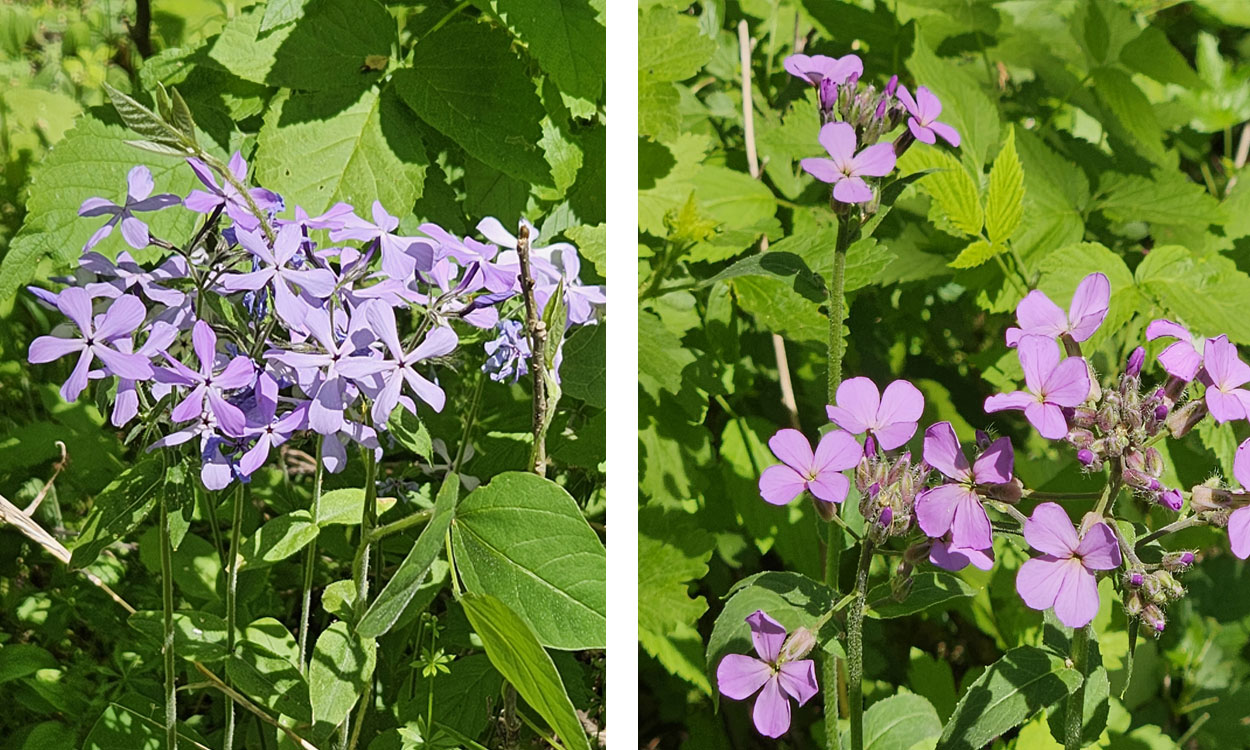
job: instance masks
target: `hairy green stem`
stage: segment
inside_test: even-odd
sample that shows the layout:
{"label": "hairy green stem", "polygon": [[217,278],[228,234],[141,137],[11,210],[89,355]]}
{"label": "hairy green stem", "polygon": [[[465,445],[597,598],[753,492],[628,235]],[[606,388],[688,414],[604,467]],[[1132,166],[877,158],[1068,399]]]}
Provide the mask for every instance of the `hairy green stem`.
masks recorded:
{"label": "hairy green stem", "polygon": [[[831,653],[826,653],[822,661],[822,669],[826,742],[826,750],[840,750],[838,678],[838,670],[837,657]],[[841,527],[833,524],[826,524],[827,536],[824,582],[833,591],[838,591],[838,574],[844,533]]]}
{"label": "hairy green stem", "polygon": [[863,663],[862,633],[867,586],[873,551],[873,541],[866,538],[862,543],[852,600],[847,619],[848,640],[847,649],[849,688],[849,713],[851,728],[851,750],[863,750],[863,701],[862,697]]}
{"label": "hairy green stem", "polygon": [[1082,680],[1075,691],[1068,696],[1065,722],[1065,750],[1079,750],[1082,746],[1084,703],[1089,637],[1089,626],[1074,629],[1071,644],[1070,657],[1074,667],[1081,674]]}
{"label": "hairy green stem", "polygon": [[[317,537],[314,537],[306,549],[303,562],[303,574],[300,624],[299,629],[299,667],[302,673],[307,674],[308,667],[307,650],[313,577],[316,559]],[[311,508],[311,517],[314,528],[318,527],[320,505],[322,493],[324,468],[321,456],[323,437],[318,436],[317,443],[316,466],[314,475],[313,494]]]}
{"label": "hairy green stem", "polygon": [[1193,526],[1202,525],[1206,523],[1204,519],[1196,515],[1192,515],[1175,521],[1148,534],[1137,540],[1137,547],[1146,544],[1167,535]]}
{"label": "hairy green stem", "polygon": [[[361,450],[366,472],[365,481],[365,499],[362,517],[360,543],[352,568],[355,593],[354,618],[357,623],[367,610],[369,586],[369,572],[374,530],[377,524],[377,463],[374,451],[366,447]],[[356,732],[349,731],[352,723],[350,713],[340,728],[340,747],[344,750],[354,747],[359,738],[360,725],[364,722],[372,690],[372,677],[361,698],[356,720]]]}
{"label": "hairy green stem", "polygon": [[[235,494],[230,537],[229,567],[226,597],[227,635],[227,652],[233,654],[236,639],[237,617],[237,593],[238,571],[241,560],[240,548],[245,494],[247,485],[240,484]],[[224,750],[233,750],[236,718],[233,703],[227,703],[226,724]]]}
{"label": "hairy green stem", "polygon": [[162,582],[163,620],[163,644],[165,688],[165,716],[166,746],[171,750],[177,750],[177,724],[176,669],[173,616],[174,612],[172,556],[167,495],[163,495],[160,504],[160,547]]}
{"label": "hairy green stem", "polygon": [[833,261],[833,267],[829,289],[829,333],[827,359],[828,381],[828,404],[835,403],[836,391],[841,382],[842,362],[845,352],[845,348],[842,329],[846,314],[844,294],[846,257],[851,235],[851,219],[847,217],[839,217],[838,232]]}

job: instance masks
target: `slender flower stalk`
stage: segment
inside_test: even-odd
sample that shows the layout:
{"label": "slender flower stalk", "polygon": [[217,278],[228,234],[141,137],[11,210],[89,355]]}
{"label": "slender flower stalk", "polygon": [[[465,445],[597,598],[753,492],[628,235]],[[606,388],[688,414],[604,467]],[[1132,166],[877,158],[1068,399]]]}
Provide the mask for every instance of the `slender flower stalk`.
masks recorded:
{"label": "slender flower stalk", "polygon": [[178,750],[175,634],[173,621],[174,605],[172,552],[169,518],[168,493],[162,493],[160,504],[160,545],[162,584],[163,624],[163,638],[166,746],[172,750]]}
{"label": "slender flower stalk", "polygon": [[[316,550],[318,537],[314,536],[309,543],[304,555],[301,606],[301,616],[299,632],[299,665],[302,673],[306,674],[309,666],[307,654],[311,604],[311,594],[316,558]],[[324,471],[324,464],[318,460],[314,471],[313,494],[311,508],[311,522],[314,528],[318,528]],[[317,454],[320,455],[323,439],[322,435],[317,438]]]}
{"label": "slender flower stalk", "polygon": [[[226,599],[227,629],[227,651],[233,655],[236,640],[237,622],[237,594],[238,570],[242,560],[241,545],[243,514],[247,484],[239,484],[234,495],[233,503],[228,575]],[[224,750],[233,750],[236,724],[236,718],[233,702],[226,705],[226,722]]]}

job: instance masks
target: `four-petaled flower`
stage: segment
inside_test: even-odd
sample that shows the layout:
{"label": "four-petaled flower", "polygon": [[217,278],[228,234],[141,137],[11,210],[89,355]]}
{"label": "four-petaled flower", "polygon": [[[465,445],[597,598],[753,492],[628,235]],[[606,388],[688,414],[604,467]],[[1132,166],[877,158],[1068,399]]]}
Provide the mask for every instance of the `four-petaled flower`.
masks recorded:
{"label": "four-petaled flower", "polygon": [[910,116],[907,123],[910,131],[919,141],[932,145],[936,142],[935,135],[943,138],[953,147],[958,147],[960,143],[959,133],[950,125],[937,121],[937,117],[941,114],[942,108],[940,100],[924,86],[918,86],[914,99],[905,86],[899,85],[896,94]]}
{"label": "four-petaled flower", "polygon": [[1067,513],[1057,503],[1048,502],[1038,505],[1024,525],[1024,536],[1029,545],[1044,554],[1023,563],[1016,578],[1017,591],[1028,607],[1039,610],[1053,608],[1056,616],[1064,625],[1073,628],[1083,627],[1093,620],[1099,608],[1099,601],[1096,572],[1118,568],[1121,563],[1121,553],[1114,533],[1106,523],[1099,521],[1089,525],[1083,536],[1079,536]]}
{"label": "four-petaled flower", "polygon": [[147,166],[135,166],[127,175],[128,190],[125,202],[119,205],[100,197],[87,198],[82,204],[78,212],[80,217],[111,216],[108,222],[95,232],[81,250],[87,252],[111,233],[114,227],[120,222],[122,235],[127,244],[136,249],[147,248],[150,239],[147,224],[133,215],[137,211],[151,212],[180,203],[179,197],[172,194],[151,195],[155,183]]}
{"label": "four-petaled flower", "polygon": [[992,534],[990,522],[977,491],[978,486],[1004,484],[1012,481],[1013,455],[1009,438],[1003,437],[992,443],[970,467],[950,422],[939,422],[926,429],[923,452],[924,460],[946,477],[954,481],[925,490],[917,497],[915,511],[920,527],[928,536],[938,538],[950,533],[951,547],[984,551],[992,546]]}
{"label": "four-petaled flower", "polygon": [[882,177],[893,171],[896,161],[893,145],[889,143],[878,143],[856,152],[857,143],[854,127],[844,121],[825,124],[821,129],[818,140],[828,153],[830,158],[806,158],[801,161],[802,168],[818,180],[834,184],[833,197],[838,201],[849,204],[869,202],[873,197],[873,192],[862,177]]}
{"label": "four-petaled flower", "polygon": [[1026,335],[1018,341],[1018,357],[1024,372],[1027,390],[988,396],[983,407],[987,413],[1009,410],[1023,410],[1027,419],[1045,439],[1057,440],[1066,436],[1068,428],[1062,407],[1075,407],[1084,402],[1090,393],[1091,383],[1088,366],[1082,357],[1070,357],[1061,361],[1058,343],[1046,336]]}
{"label": "four-petaled flower", "polygon": [[811,659],[783,660],[781,652],[788,631],[782,625],[759,609],[746,618],[758,658],[742,654],[729,654],[722,659],[717,669],[718,688],[722,695],[734,700],[744,700],[759,692],[753,711],[754,724],[760,733],[771,738],[779,737],[790,728],[790,697],[802,706],[818,692],[814,663]]}
{"label": "four-petaled flower", "polygon": [[787,428],[779,431],[769,440],[769,446],[782,464],[770,466],[762,472],[759,481],[759,489],[763,500],[775,505],[788,504],[806,490],[819,500],[830,503],[841,503],[846,497],[849,487],[849,479],[839,472],[856,466],[862,458],[862,446],[847,432],[833,430],[821,437],[814,454],[807,438],[798,430]]}
{"label": "four-petaled flower", "polygon": [[1065,312],[1039,290],[1030,291],[1016,308],[1016,315],[1020,328],[1008,328],[1006,332],[1007,346],[1016,346],[1020,338],[1026,335],[1038,335],[1056,338],[1066,335],[1076,342],[1083,342],[1093,335],[1105,319],[1109,309],[1110,285],[1106,275],[1097,272],[1088,275],[1079,283],[1073,295],[1069,311]]}
{"label": "four-petaled flower", "polygon": [[29,347],[28,358],[31,363],[47,363],[74,353],[79,353],[78,363],[59,391],[67,402],[75,401],[87,385],[91,364],[97,356],[113,375],[132,380],[146,380],[153,376],[152,368],[146,357],[124,351],[118,347],[118,340],[131,335],[143,322],[146,310],[142,302],[134,295],[123,295],[112,302],[106,313],[93,317],[91,297],[86,290],[78,287],[70,287],[59,293],[56,302],[58,309],[78,327],[81,336],[70,338],[47,335],[36,338]]}
{"label": "four-petaled flower", "polygon": [[1236,346],[1228,341],[1227,335],[1206,340],[1203,356],[1203,366],[1198,376],[1206,384],[1205,399],[1208,410],[1217,423],[1246,418],[1250,413],[1250,391],[1240,387],[1250,381],[1250,367],[1240,360]]}
{"label": "four-petaled flower", "polygon": [[923,394],[907,380],[895,380],[886,387],[884,394],[880,394],[874,382],[867,377],[855,377],[842,382],[837,389],[835,405],[827,406],[827,417],[843,429],[853,434],[868,433],[884,450],[892,450],[906,443],[914,434],[924,407]]}
{"label": "four-petaled flower", "polygon": [[857,55],[849,54],[841,58],[819,55],[792,54],[784,60],[784,67],[789,73],[814,85],[819,85],[821,81],[827,79],[840,86],[844,84],[853,75],[858,77],[863,75],[863,62]]}
{"label": "four-petaled flower", "polygon": [[942,538],[932,540],[929,553],[929,561],[936,566],[954,572],[958,572],[970,564],[979,569],[986,571],[991,570],[994,560],[992,548],[981,550],[955,546],[951,541],[949,534]]}

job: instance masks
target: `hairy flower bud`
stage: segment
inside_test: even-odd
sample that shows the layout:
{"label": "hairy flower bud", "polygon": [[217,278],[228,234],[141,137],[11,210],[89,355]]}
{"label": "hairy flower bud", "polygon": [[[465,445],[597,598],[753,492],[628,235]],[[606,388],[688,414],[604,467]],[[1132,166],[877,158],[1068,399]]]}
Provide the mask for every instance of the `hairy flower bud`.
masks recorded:
{"label": "hairy flower bud", "polygon": [[1166,621],[1162,611],[1159,607],[1154,604],[1147,604],[1142,610],[1140,614],[1142,620],[1156,633],[1162,633],[1166,626]]}
{"label": "hairy flower bud", "polygon": [[1158,573],[1146,575],[1141,590],[1147,600],[1157,604],[1162,604],[1167,602],[1169,597],[1169,589],[1165,582],[1158,577]]}
{"label": "hairy flower bud", "polygon": [[1095,440],[1095,436],[1091,430],[1074,426],[1069,432],[1066,440],[1075,447],[1088,449],[1092,446]]}
{"label": "hairy flower bud", "polygon": [[1097,456],[1092,451],[1087,448],[1084,448],[1077,451],[1076,456],[1077,460],[1084,466],[1088,467],[1094,463],[1097,459]]}
{"label": "hairy flower bud", "polygon": [[806,627],[799,627],[788,636],[781,648],[779,658],[780,663],[796,661],[802,659],[808,655],[816,645],[816,635]]}
{"label": "hairy flower bud", "polygon": [[1227,490],[1203,484],[1194,486],[1191,493],[1191,508],[1196,512],[1220,511],[1228,508],[1232,500],[1231,493]]}
{"label": "hairy flower bud", "polygon": [[1161,570],[1154,573],[1164,594],[1169,599],[1178,599],[1184,596],[1184,588],[1167,570]]}
{"label": "hairy flower bud", "polygon": [[894,96],[899,84],[899,79],[897,75],[892,75],[886,85],[884,92],[887,97],[892,97]]}
{"label": "hairy flower bud", "polygon": [[1140,596],[1135,591],[1125,598],[1124,607],[1127,616],[1130,617],[1138,616],[1143,610],[1143,603]]}
{"label": "hairy flower bud", "polygon": [[989,498],[1013,505],[1019,501],[1023,494],[1023,486],[1019,479],[1014,479],[1010,482],[1006,483],[980,486],[979,490],[981,494]]}
{"label": "hairy flower bud", "polygon": [[1178,489],[1169,488],[1160,493],[1156,499],[1159,504],[1173,511],[1179,511],[1183,505],[1183,495]]}
{"label": "hairy flower bud", "polygon": [[893,509],[887,505],[882,511],[878,519],[878,524],[883,528],[888,528],[891,524],[893,520]]}
{"label": "hairy flower bud", "polygon": [[990,436],[985,430],[977,429],[974,434],[975,438],[975,443],[978,450],[983,452],[992,444],[992,440]]}
{"label": "hairy flower bud", "polygon": [[1125,374],[1132,378],[1136,378],[1140,375],[1145,359],[1145,348],[1139,345],[1130,355],[1128,359]]}
{"label": "hairy flower bud", "polygon": [[831,121],[833,111],[837,104],[838,96],[838,86],[832,79],[826,78],[822,78],[819,88],[819,103],[822,115],[825,119],[826,123]]}
{"label": "hairy flower bud", "polygon": [[1193,564],[1195,560],[1195,552],[1186,550],[1184,551],[1170,552],[1165,555],[1161,562],[1161,566],[1166,570],[1172,572],[1181,572],[1185,570]]}
{"label": "hairy flower bud", "polygon": [[1145,468],[1145,458],[1141,452],[1137,451],[1130,451],[1123,456],[1123,464],[1125,469],[1130,469],[1134,471],[1143,471]]}
{"label": "hairy flower bud", "polygon": [[1145,573],[1141,568],[1136,568],[1125,573],[1125,585],[1131,588],[1139,588],[1143,585],[1145,578]]}
{"label": "hairy flower bud", "polygon": [[823,521],[830,522],[833,518],[837,511],[837,506],[831,503],[818,500],[813,497],[812,500],[817,514]]}
{"label": "hairy flower bud", "polygon": [[1173,438],[1180,439],[1189,433],[1208,413],[1205,400],[1193,400],[1171,413],[1166,420],[1166,425]]}
{"label": "hairy flower bud", "polygon": [[1088,407],[1078,406],[1073,409],[1072,423],[1078,427],[1089,428],[1096,424],[1098,415],[1097,411]]}
{"label": "hairy flower bud", "polygon": [[1164,467],[1162,456],[1154,446],[1149,446],[1143,453],[1145,471],[1152,476],[1158,477],[1162,474]]}

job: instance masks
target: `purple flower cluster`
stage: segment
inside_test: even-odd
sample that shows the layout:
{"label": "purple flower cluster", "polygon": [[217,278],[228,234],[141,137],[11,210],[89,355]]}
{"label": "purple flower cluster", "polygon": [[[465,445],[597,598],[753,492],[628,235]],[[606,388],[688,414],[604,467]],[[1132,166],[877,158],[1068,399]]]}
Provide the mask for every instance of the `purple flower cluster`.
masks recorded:
{"label": "purple flower cluster", "polygon": [[[853,53],[840,58],[817,55],[794,54],[785,59],[786,71],[817,88],[822,125],[817,139],[829,157],[801,159],[801,167],[818,180],[833,185],[832,196],[835,208],[846,210],[853,205],[867,204],[869,213],[875,212],[873,201],[876,196],[867,178],[883,178],[894,170],[897,158],[916,140],[933,146],[939,136],[953,147],[960,146],[960,134],[950,125],[937,121],[943,108],[939,99],[925,87],[919,86],[914,95],[893,76],[881,91],[871,84],[861,85],[863,61]],[[904,123],[908,126],[893,142],[877,142]]]}
{"label": "purple flower cluster", "polygon": [[[434,224],[421,225],[419,237],[398,234],[399,220],[375,200],[369,222],[344,202],[313,218],[297,205],[293,219],[279,218],[285,207],[280,195],[260,187],[244,188],[248,165],[237,152],[222,175],[199,159],[186,160],[204,187],[185,196],[156,195],[150,170],[139,165],[129,173],[127,196],[121,206],[99,197],[86,200],[79,211],[83,217],[110,216],[88,242],[68,286],[59,292],[31,289],[41,301],[61,312],[69,321],[31,343],[29,361],[41,364],[76,354],[76,365],[60,390],[66,401],[76,400],[91,381],[116,382],[111,422],[119,428],[142,416],[142,435],[158,436],[149,449],[195,443],[202,459],[201,479],[208,489],[222,489],[235,479],[244,481],[265,463],[271,451],[306,430],[321,436],[321,459],[331,472],[342,470],[352,443],[380,451],[379,434],[397,408],[442,410],[446,400],[436,369],[460,343],[457,325],[499,333],[487,343],[483,371],[496,381],[525,374],[529,348],[520,324],[520,268],[515,239],[492,217],[477,226],[486,241],[455,235]],[[592,324],[605,299],[602,287],[582,285],[578,252],[571,244],[531,248],[535,293],[540,306],[557,293],[565,296],[568,326]],[[207,217],[193,241],[183,248],[153,236],[136,214],[179,206]],[[130,248],[162,248],[168,255],[149,269],[121,251],[114,261],[93,250],[119,224]]]}

